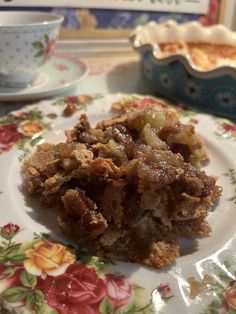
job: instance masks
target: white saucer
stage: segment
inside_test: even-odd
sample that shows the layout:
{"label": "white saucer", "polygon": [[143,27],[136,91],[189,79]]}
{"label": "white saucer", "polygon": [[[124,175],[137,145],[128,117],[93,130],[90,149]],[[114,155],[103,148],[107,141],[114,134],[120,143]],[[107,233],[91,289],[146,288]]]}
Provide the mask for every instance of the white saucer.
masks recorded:
{"label": "white saucer", "polygon": [[36,82],[31,86],[22,88],[18,88],[0,87],[0,101],[12,101],[33,100],[37,99],[52,96],[64,92],[69,89],[73,87],[86,77],[89,71],[87,66],[77,57],[71,56],[56,52],[52,57],[50,61],[43,67],[42,72],[39,76]]}

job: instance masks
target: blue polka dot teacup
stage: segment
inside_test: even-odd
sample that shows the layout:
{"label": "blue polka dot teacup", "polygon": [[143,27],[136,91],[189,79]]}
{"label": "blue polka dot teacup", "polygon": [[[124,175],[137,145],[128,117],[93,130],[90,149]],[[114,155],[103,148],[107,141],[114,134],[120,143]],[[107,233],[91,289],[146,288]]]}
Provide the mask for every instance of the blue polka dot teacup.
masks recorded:
{"label": "blue polka dot teacup", "polygon": [[43,66],[53,53],[55,49],[60,27],[63,20],[63,17],[57,15],[37,12],[30,12],[2,11],[0,14],[0,86],[13,87],[23,87],[32,84],[37,78]]}

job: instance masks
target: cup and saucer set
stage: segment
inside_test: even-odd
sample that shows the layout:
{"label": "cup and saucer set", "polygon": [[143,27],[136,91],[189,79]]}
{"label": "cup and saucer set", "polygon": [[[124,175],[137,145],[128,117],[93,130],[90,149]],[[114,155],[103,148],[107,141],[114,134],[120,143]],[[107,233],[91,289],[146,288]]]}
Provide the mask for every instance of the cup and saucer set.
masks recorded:
{"label": "cup and saucer set", "polygon": [[55,51],[58,36],[63,17],[57,15],[34,12],[14,12],[0,12],[0,101],[13,101],[32,100],[52,96],[70,89],[83,79],[88,75],[88,68],[79,58],[61,53]]}

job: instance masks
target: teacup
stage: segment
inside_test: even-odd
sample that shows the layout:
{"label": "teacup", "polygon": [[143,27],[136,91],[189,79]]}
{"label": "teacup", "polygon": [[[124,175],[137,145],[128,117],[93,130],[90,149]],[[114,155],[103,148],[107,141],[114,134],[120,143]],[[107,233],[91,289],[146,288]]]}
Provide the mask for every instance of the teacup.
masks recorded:
{"label": "teacup", "polygon": [[1,11],[0,14],[0,86],[13,87],[24,87],[33,83],[37,78],[43,66],[49,59],[52,55],[55,49],[59,32],[63,17],[58,15],[46,13],[34,12]]}

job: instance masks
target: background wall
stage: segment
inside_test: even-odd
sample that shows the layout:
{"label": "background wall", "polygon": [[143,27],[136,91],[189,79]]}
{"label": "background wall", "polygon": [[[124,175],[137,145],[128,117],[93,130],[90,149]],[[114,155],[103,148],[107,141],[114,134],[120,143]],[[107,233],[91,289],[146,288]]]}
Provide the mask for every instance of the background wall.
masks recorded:
{"label": "background wall", "polygon": [[203,15],[195,14],[177,13],[159,12],[143,11],[127,10],[105,9],[80,8],[66,7],[34,7],[29,7],[15,6],[14,3],[8,6],[4,5],[0,6],[0,10],[36,10],[56,13],[64,16],[64,21],[61,33],[61,38],[75,39],[78,38],[120,38],[129,36],[131,30],[138,25],[146,23],[151,20],[159,22],[162,22],[169,19],[173,19],[179,22],[185,22],[193,20],[200,20],[203,24],[208,25],[215,24],[218,20],[220,3],[219,0],[211,0],[207,14]]}

